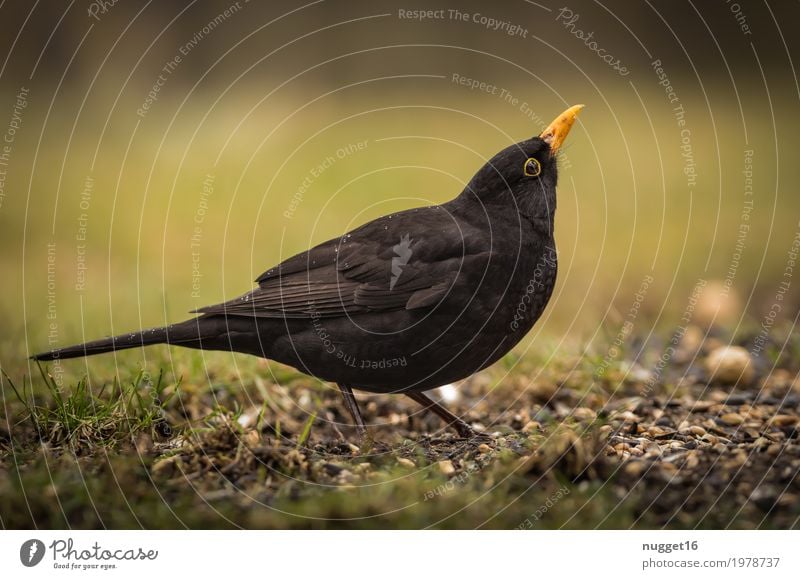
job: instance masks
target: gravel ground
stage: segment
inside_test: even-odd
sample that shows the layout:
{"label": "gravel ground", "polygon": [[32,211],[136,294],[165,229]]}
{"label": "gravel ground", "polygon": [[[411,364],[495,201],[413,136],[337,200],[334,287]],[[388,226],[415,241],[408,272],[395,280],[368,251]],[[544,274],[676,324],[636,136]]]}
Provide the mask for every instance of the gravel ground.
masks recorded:
{"label": "gravel ground", "polygon": [[360,404],[374,436],[374,444],[360,448],[336,389],[295,376],[290,385],[259,381],[260,403],[227,390],[204,391],[187,383],[167,409],[166,419],[174,428],[161,421],[114,444],[101,444],[96,436],[64,440],[54,431],[40,437],[19,417],[0,432],[0,498],[4,504],[25,497],[27,512],[0,510],[3,526],[148,526],[339,527],[664,528],[797,528],[800,515],[800,382],[790,368],[777,368],[717,340],[699,340],[694,331],[684,333],[666,364],[614,363],[597,380],[597,366],[576,353],[562,356],[557,367],[542,373],[535,362],[510,362],[515,372],[499,381],[504,369],[481,373],[446,393],[449,405],[484,435],[476,440],[460,439],[404,397],[360,395]]}

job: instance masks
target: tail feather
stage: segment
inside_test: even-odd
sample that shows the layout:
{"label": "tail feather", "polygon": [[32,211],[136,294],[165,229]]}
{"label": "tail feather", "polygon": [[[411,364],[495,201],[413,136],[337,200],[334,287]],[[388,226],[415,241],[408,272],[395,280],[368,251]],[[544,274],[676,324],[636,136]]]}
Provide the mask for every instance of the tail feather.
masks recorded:
{"label": "tail feather", "polygon": [[39,361],[47,361],[80,357],[145,346],[159,344],[191,345],[203,339],[203,327],[207,325],[202,323],[203,317],[167,326],[144,330],[101,339],[33,355],[31,359]]}

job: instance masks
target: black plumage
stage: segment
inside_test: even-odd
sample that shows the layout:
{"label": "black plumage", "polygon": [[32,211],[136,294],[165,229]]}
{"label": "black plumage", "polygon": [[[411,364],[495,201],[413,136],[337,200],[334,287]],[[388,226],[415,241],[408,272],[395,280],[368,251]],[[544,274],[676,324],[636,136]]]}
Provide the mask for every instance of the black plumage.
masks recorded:
{"label": "black plumage", "polygon": [[473,434],[469,426],[421,393],[426,390],[458,381],[492,364],[516,345],[538,319],[551,296],[556,279],[557,263],[553,231],[556,206],[557,151],[581,107],[576,105],[563,113],[541,134],[500,151],[481,167],[456,199],[441,205],[417,208],[384,216],[284,261],[257,278],[258,287],[236,299],[197,310],[199,317],[166,327],[127,334],[35,355],[36,360],[63,359],[159,343],[212,350],[232,350],[272,359],[339,386],[361,434],[366,432],[351,389],[383,393],[405,393],[441,416],[466,436]]}

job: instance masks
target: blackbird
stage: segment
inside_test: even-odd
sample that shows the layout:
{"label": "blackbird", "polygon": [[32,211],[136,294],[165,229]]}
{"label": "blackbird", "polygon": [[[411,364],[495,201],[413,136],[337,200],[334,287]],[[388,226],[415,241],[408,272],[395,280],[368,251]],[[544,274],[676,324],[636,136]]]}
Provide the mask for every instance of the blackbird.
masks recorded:
{"label": "blackbird", "polygon": [[262,274],[255,289],[231,301],[195,310],[197,317],[183,322],[98,340],[34,355],[40,361],[72,358],[155,344],[166,344],[209,350],[236,351],[275,360],[322,380],[337,383],[362,439],[368,434],[352,389],[381,393],[402,393],[440,416],[464,438],[476,435],[469,425],[422,392],[466,378],[492,364],[513,348],[536,322],[551,297],[556,278],[557,260],[554,238],[554,216],[556,208],[557,153],[583,105],[575,105],[563,112],[539,135],[503,149],[482,166],[456,198],[441,205],[421,207],[386,215],[286,260]]}

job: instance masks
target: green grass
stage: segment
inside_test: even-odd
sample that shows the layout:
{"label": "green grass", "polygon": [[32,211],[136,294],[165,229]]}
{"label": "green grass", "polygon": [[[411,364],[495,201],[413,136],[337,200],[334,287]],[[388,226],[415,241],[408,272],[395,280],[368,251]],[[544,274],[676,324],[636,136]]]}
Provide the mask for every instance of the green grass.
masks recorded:
{"label": "green grass", "polygon": [[21,388],[17,388],[11,378],[5,374],[4,380],[24,409],[19,420],[30,423],[37,438],[43,443],[54,446],[66,446],[74,451],[92,449],[98,445],[113,447],[142,433],[169,435],[171,430],[165,418],[165,408],[177,392],[177,385],[170,387],[164,381],[162,371],[154,382],[148,373],[140,371],[126,384],[122,384],[116,379],[102,385],[96,393],[85,377],[67,389],[60,387],[52,376],[47,373],[43,366],[39,365],[40,374],[45,388],[45,395],[36,396],[29,380],[24,376]]}

